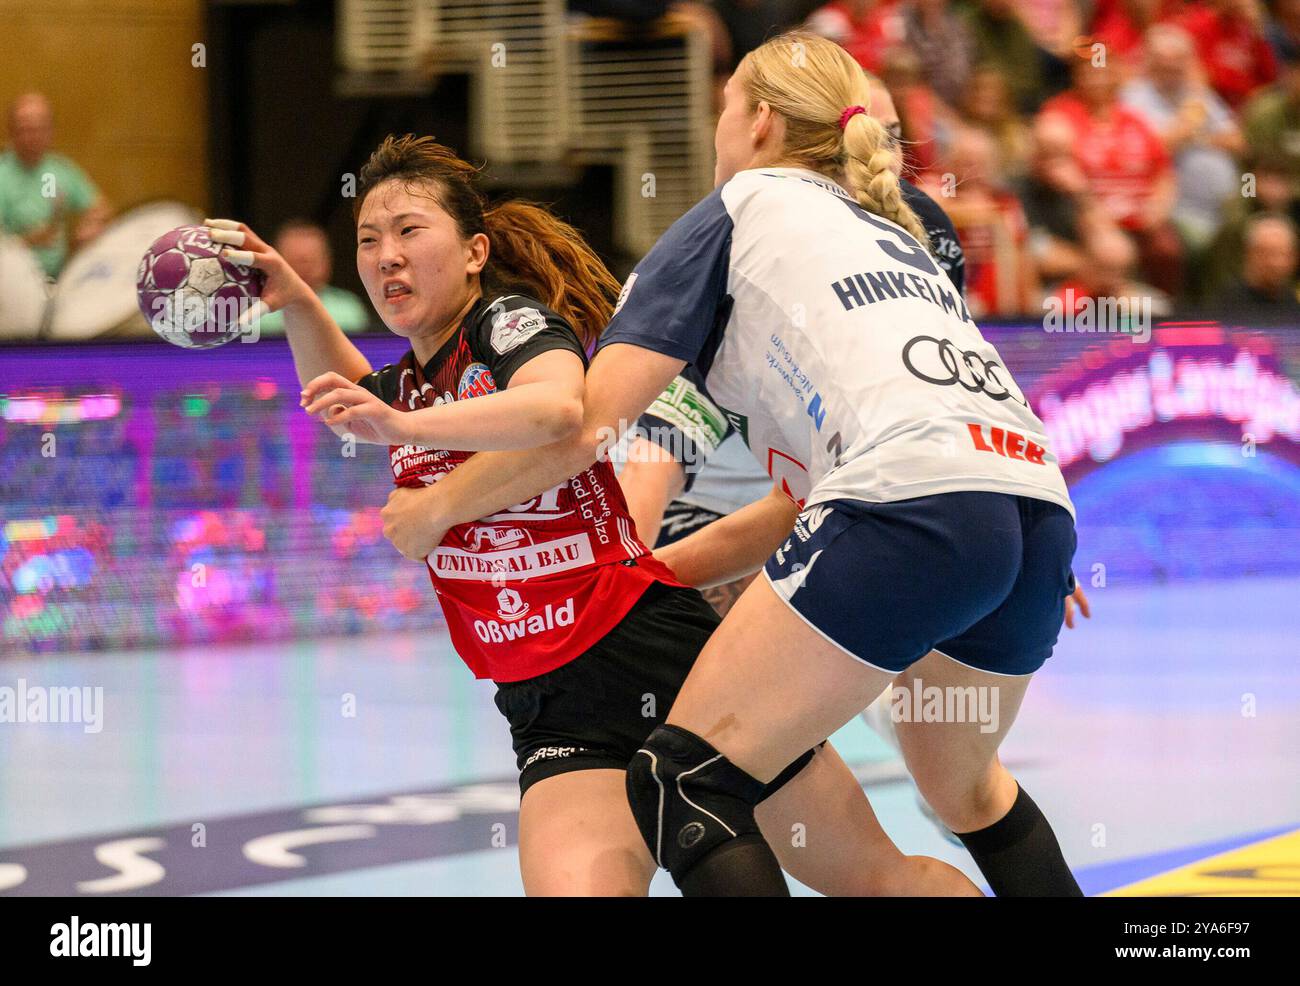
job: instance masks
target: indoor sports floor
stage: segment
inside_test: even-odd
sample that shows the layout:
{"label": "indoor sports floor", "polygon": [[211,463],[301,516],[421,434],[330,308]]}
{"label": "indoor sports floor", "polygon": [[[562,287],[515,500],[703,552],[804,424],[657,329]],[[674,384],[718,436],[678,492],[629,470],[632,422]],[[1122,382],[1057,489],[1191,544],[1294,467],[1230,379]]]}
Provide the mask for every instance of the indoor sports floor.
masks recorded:
{"label": "indoor sports floor", "polygon": [[[407,634],[267,645],[49,657],[5,664],[3,683],[103,685],[102,733],[78,724],[10,726],[0,746],[0,888],[14,894],[510,895],[522,893],[515,849],[517,794],[507,730],[492,703],[492,685],[472,681],[445,639]],[[1003,756],[1051,819],[1086,893],[1300,895],[1300,679],[1297,669],[1300,578],[1239,579],[1090,589],[1095,618],[1063,636],[1056,655],[1036,679]],[[857,720],[834,739],[860,775],[883,824],[904,851],[940,856],[980,879],[965,852],[945,842],[922,816],[898,756]],[[676,893],[662,873],[652,892]]]}

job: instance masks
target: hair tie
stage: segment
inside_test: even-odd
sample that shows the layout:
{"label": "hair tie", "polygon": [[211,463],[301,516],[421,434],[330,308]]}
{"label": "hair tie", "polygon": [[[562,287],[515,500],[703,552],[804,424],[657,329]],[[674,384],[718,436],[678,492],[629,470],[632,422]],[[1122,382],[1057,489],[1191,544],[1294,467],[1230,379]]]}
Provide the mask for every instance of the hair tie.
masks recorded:
{"label": "hair tie", "polygon": [[862,113],[866,113],[865,107],[858,105],[853,105],[845,108],[840,116],[838,125],[841,130],[845,129],[848,121],[855,115]]}

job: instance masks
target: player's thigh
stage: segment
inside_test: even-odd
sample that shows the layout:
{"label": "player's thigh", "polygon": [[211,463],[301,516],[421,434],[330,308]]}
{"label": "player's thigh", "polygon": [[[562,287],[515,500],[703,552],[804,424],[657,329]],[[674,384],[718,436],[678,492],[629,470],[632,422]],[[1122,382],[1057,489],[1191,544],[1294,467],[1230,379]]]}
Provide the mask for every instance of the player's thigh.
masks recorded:
{"label": "player's thigh", "polygon": [[774,851],[783,869],[802,883],[826,895],[841,896],[871,893],[873,887],[885,886],[889,869],[902,863],[904,857],[880,825],[862,787],[830,743],[825,744],[796,776],[758,805],[755,814],[763,836]]}
{"label": "player's thigh", "polygon": [[858,781],[828,742],[802,771],[756,807],[756,816],[762,832],[786,872],[814,890],[829,896],[981,896],[979,889],[957,869],[935,858],[903,855],[884,831]]}
{"label": "player's thigh", "polygon": [[635,824],[627,800],[624,770],[591,769],[567,772],[549,777],[530,785],[521,802],[519,829],[520,865],[526,893],[531,896],[645,896],[656,867]]}
{"label": "player's thigh", "polygon": [[[1076,541],[1073,521],[1068,512],[1053,503],[1015,497],[1022,557],[1012,587],[1001,605],[958,634],[936,642],[933,651],[900,674],[895,696],[912,715],[893,715],[907,764],[930,804],[943,815],[942,799],[952,808],[999,781],[1005,797],[1012,787],[997,763],[997,749],[1014,722],[1034,672],[1049,659],[1060,632],[1066,598],[1073,589],[1071,566]],[[941,699],[942,715],[917,715],[930,697]]]}
{"label": "player's thigh", "polygon": [[670,711],[666,721],[699,735],[746,772],[768,782],[797,757],[820,742],[864,708],[891,681],[892,673],[871,667],[853,658],[808,625],[780,599],[762,576],[745,591],[703,649]]}
{"label": "player's thigh", "polygon": [[[945,794],[959,796],[973,785],[978,785],[998,763],[997,750],[1016,718],[1033,675],[1010,676],[991,673],[962,665],[935,650],[900,674],[895,682],[894,727],[909,770],[932,806],[941,807],[932,800]],[[924,714],[927,699],[943,703],[938,716]]]}

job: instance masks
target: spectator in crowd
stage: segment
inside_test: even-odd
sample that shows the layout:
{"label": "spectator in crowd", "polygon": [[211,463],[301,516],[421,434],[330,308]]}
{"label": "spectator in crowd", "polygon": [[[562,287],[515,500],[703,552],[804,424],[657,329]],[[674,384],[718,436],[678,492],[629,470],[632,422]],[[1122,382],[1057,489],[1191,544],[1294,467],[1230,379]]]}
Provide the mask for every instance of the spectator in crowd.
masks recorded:
{"label": "spectator in crowd", "polygon": [[1011,87],[1018,108],[1023,112],[1035,112],[1047,94],[1045,63],[1047,55],[1037,44],[1032,33],[1020,17],[1015,0],[979,0],[964,11],[975,42],[976,64],[993,64],[1000,69]]}
{"label": "spectator in crowd", "polygon": [[998,154],[992,138],[979,128],[967,127],[959,131],[948,160],[950,171],[936,182],[933,173],[924,185],[928,194],[941,204],[953,222],[965,255],[965,299],[974,318],[1020,315],[1033,310],[1039,297],[1038,286],[1028,251],[1028,230],[1024,212],[1016,196],[1004,185],[998,170]]}
{"label": "spectator in crowd", "polygon": [[1269,23],[1267,33],[1277,62],[1284,61],[1284,52],[1289,48],[1300,47],[1300,0],[1275,0],[1272,12],[1272,19]]}
{"label": "spectator in crowd", "polygon": [[1027,166],[1031,143],[1029,127],[1016,109],[1006,79],[994,65],[983,65],[972,74],[963,100],[959,105],[965,121],[985,131],[993,140],[997,148],[1001,173],[1012,180],[1023,175]]}
{"label": "spectator in crowd", "polygon": [[1029,231],[1028,247],[1040,281],[1053,283],[1076,277],[1086,262],[1084,243],[1087,234],[1092,229],[1113,224],[1099,207],[1092,195],[1089,183],[1074,153],[1075,132],[1065,118],[1047,113],[1034,121],[1033,146],[1028,173],[1015,186],[1025,212]]}
{"label": "spectator in crowd", "polygon": [[1190,36],[1179,26],[1162,23],[1148,31],[1146,73],[1122,89],[1121,100],[1136,112],[1158,133],[1174,162],[1178,190],[1172,216],[1191,257],[1199,256],[1209,245],[1222,222],[1224,201],[1239,188],[1241,171],[1234,158],[1244,152],[1244,141],[1231,111],[1219,96],[1198,78],[1195,46]]}
{"label": "spectator in crowd", "polygon": [[1273,215],[1286,217],[1300,225],[1300,200],[1293,192],[1285,161],[1274,158],[1261,158],[1247,162],[1240,191],[1226,203],[1224,222],[1211,247],[1204,265],[1202,278],[1193,284],[1195,301],[1204,301],[1217,297],[1242,272],[1245,249],[1245,232],[1251,221],[1261,215]]}
{"label": "spectator in crowd", "polygon": [[1284,161],[1290,178],[1293,196],[1300,197],[1300,45],[1287,45],[1283,50],[1281,75],[1277,84],[1261,92],[1248,103],[1243,112],[1245,139],[1252,155]]}
{"label": "spectator in crowd", "polygon": [[1275,58],[1265,33],[1265,12],[1260,0],[1205,0],[1207,2],[1189,7],[1178,21],[1194,38],[1200,60],[1206,71],[1208,82],[1231,107],[1238,109],[1255,90],[1274,81],[1277,73]]}
{"label": "spectator in crowd", "polygon": [[1021,17],[1038,46],[1059,60],[1067,58],[1072,52],[1077,38],[1082,34],[1084,21],[1080,0],[1020,0]]}
{"label": "spectator in crowd", "polygon": [[1069,122],[1075,133],[1075,152],[1095,198],[1111,220],[1134,236],[1139,247],[1144,275],[1167,295],[1177,295],[1181,285],[1182,245],[1170,219],[1178,188],[1171,160],[1159,136],[1136,113],[1118,101],[1119,70],[1110,60],[1100,66],[1080,57],[1075,64],[1073,89],[1048,101],[1042,108],[1043,115],[1057,115]]}
{"label": "spectator in crowd", "polygon": [[1171,298],[1155,287],[1136,278],[1138,251],[1132,238],[1123,231],[1112,226],[1096,228],[1088,234],[1085,249],[1085,262],[1075,277],[1061,284],[1052,295],[1060,301],[1062,311],[1077,313],[1086,305],[1086,299],[1128,299],[1149,300],[1151,316],[1158,317],[1168,316],[1172,309]]}
{"label": "spectator in crowd", "polygon": [[1092,41],[1104,44],[1108,59],[1115,58],[1130,66],[1140,66],[1145,58],[1145,44],[1147,33],[1155,24],[1169,20],[1181,14],[1184,6],[1183,0],[1100,0],[1097,5],[1091,32]]}
{"label": "spectator in crowd", "polygon": [[18,236],[31,248],[44,272],[51,278],[57,277],[72,249],[79,248],[100,233],[110,214],[104,198],[85,172],[68,158],[53,151],[53,111],[47,99],[40,93],[32,92],[21,95],[9,106],[8,123],[10,145],[0,156],[0,230]]}
{"label": "spectator in crowd", "polygon": [[973,64],[974,44],[967,22],[952,12],[949,0],[917,0],[903,9],[906,44],[917,53],[922,75],[949,106],[956,106],[962,101]]}
{"label": "spectator in crowd", "polygon": [[812,12],[804,26],[810,31],[834,41],[850,53],[867,71],[878,74],[882,70],[884,53],[904,41],[905,29],[900,0],[833,0]]}
{"label": "spectator in crowd", "polygon": [[1224,311],[1248,314],[1273,313],[1300,321],[1300,293],[1296,280],[1300,251],[1298,251],[1296,226],[1287,218],[1277,215],[1261,215],[1250,219],[1245,232],[1245,256],[1241,276],[1218,295],[1217,306]]}
{"label": "spectator in crowd", "polygon": [[914,51],[905,45],[899,45],[889,50],[884,57],[880,79],[891,94],[899,116],[902,130],[905,174],[919,177],[936,169],[952,141],[960,122],[956,114],[926,82],[921,73],[919,59]]}
{"label": "spectator in crowd", "polygon": [[[332,257],[326,233],[320,226],[301,220],[292,220],[279,227],[273,245],[289,265],[315,292],[343,332],[351,334],[364,331],[372,320],[369,306],[353,293],[330,284],[332,273]],[[282,336],[285,330],[282,313],[276,312],[263,316],[259,324],[260,334],[266,336]]]}

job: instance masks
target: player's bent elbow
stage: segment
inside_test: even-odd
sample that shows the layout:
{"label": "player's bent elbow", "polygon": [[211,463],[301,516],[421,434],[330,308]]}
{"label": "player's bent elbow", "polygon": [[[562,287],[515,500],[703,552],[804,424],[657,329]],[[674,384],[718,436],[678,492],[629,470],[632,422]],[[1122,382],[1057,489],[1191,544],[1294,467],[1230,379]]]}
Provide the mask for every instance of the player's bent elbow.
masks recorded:
{"label": "player's bent elbow", "polygon": [[603,429],[592,428],[589,423],[580,423],[579,427],[566,438],[557,443],[557,450],[564,458],[568,475],[577,475],[602,458],[607,458],[614,443],[608,440]]}
{"label": "player's bent elbow", "polygon": [[564,401],[554,406],[548,417],[549,437],[551,442],[561,442],[577,440],[583,430],[584,408],[581,399],[575,399]]}

